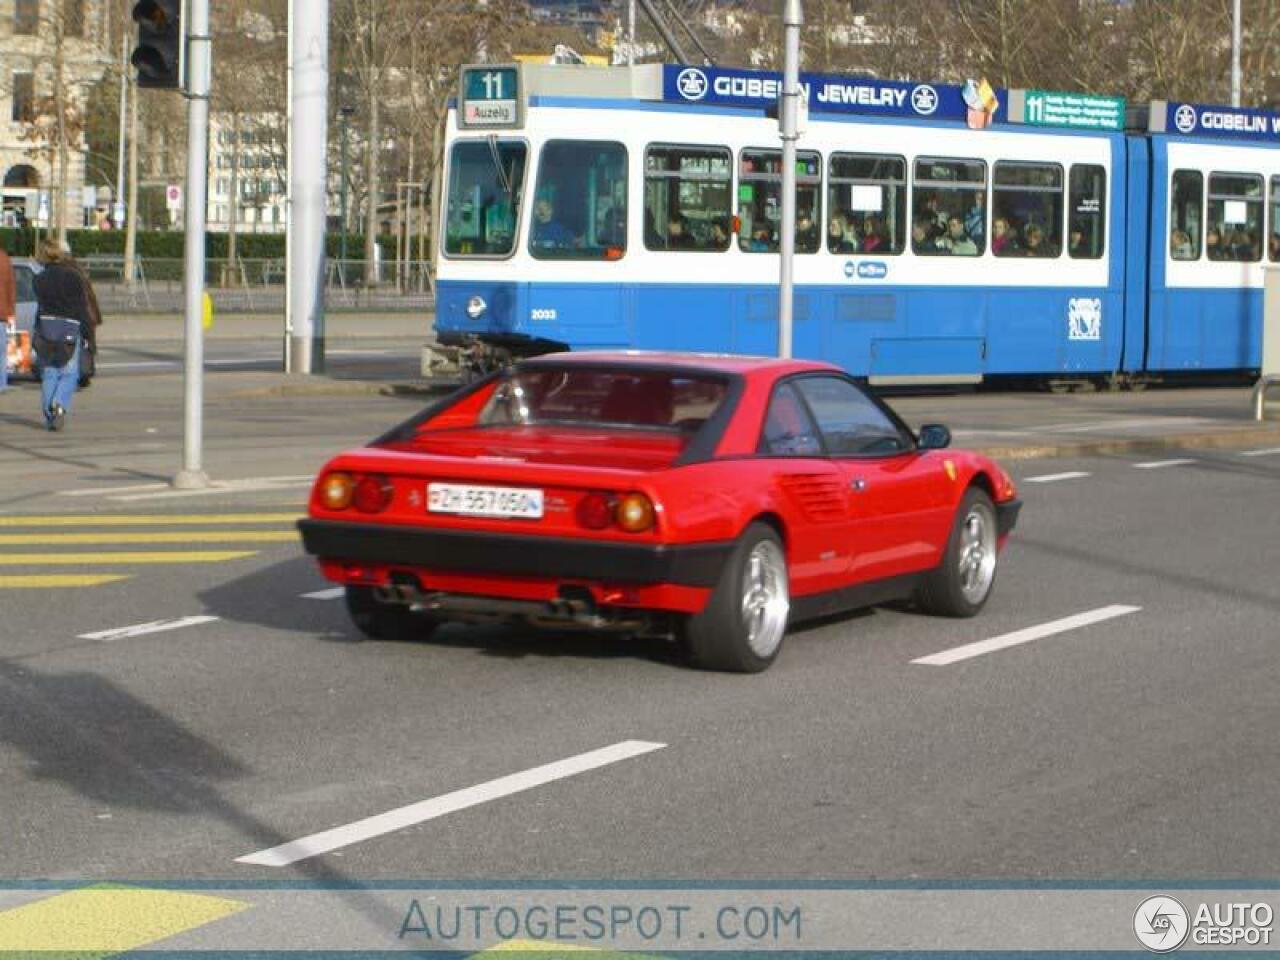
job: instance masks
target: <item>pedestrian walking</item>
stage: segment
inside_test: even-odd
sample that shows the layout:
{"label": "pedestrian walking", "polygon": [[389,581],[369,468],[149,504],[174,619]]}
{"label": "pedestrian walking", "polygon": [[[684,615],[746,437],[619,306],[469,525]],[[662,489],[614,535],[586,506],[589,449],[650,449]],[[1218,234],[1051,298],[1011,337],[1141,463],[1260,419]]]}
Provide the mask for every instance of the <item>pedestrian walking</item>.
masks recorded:
{"label": "pedestrian walking", "polygon": [[90,291],[88,280],[69,255],[56,240],[46,240],[36,254],[44,269],[34,278],[38,309],[33,336],[33,345],[39,358],[42,384],[41,399],[42,409],[48,430],[61,430],[70,411],[79,376],[82,339],[92,327]]}
{"label": "pedestrian walking", "polygon": [[0,246],[0,392],[5,392],[8,388],[8,351],[10,337],[16,337],[16,280],[11,260],[7,252]]}

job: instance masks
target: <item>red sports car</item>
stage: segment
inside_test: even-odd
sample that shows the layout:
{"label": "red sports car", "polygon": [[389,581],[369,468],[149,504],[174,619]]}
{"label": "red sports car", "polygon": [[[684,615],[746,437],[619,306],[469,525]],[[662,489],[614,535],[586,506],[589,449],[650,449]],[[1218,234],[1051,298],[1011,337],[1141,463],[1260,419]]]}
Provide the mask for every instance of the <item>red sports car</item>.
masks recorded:
{"label": "red sports car", "polygon": [[422,638],[446,620],[508,619],[552,627],[576,626],[659,634],[679,639],[699,666],[727,671],[758,672],[775,660],[790,622],[908,596],[927,612],[960,617],[976,615],[991,594],[999,553],[1021,508],[1011,478],[989,458],[950,449],[947,428],[926,424],[917,436],[883,403],[831,364],[776,359],[655,353],[584,353],[540,355],[465,388],[366,446],[337,456],[321,471],[299,529],[328,579],[345,585],[349,612],[362,632],[376,638]]}

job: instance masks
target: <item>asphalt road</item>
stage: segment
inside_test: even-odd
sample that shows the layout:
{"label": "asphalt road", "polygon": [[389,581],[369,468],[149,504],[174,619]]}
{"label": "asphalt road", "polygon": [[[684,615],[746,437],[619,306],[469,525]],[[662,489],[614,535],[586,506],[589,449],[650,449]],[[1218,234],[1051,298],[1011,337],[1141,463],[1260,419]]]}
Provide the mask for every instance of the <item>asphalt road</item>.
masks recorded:
{"label": "asphalt road", "polygon": [[[662,643],[451,626],[427,644],[359,642],[338,600],[306,597],[327,587],[289,533],[306,483],[278,480],[175,499],[160,485],[178,433],[173,403],[154,377],[84,395],[71,432],[54,436],[23,427],[25,414],[0,404],[8,452],[0,472],[0,578],[64,575],[78,582],[53,591],[0,580],[0,823],[0,878],[76,878],[373,880],[390,878],[779,880],[1260,878],[1273,875],[1280,856],[1277,660],[1280,453],[1218,450],[1011,463],[1026,505],[989,608],[975,621],[944,621],[884,608],[793,630],[779,663],[760,677],[721,676],[687,670]],[[211,378],[220,405],[207,433],[213,463],[257,467],[258,479],[309,474],[329,452],[372,435],[421,402],[397,397],[289,398],[271,404],[234,396],[235,374]],[[371,837],[277,868],[237,859],[398,808],[487,783],[486,801]],[[500,778],[636,740],[655,747],[503,796]],[[912,661],[1102,609],[1111,618],[940,666]],[[155,562],[120,562],[119,551],[156,552]],[[155,622],[161,629],[135,635],[108,632]],[[98,536],[92,543],[53,541],[64,534]]]}

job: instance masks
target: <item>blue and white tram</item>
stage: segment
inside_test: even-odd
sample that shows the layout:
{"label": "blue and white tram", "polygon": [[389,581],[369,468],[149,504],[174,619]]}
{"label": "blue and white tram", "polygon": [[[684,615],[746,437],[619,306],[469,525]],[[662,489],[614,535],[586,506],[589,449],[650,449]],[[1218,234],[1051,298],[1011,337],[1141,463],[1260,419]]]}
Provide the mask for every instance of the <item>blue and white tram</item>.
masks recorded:
{"label": "blue and white tram", "polygon": [[[961,382],[1006,375],[1064,379],[1256,367],[1262,260],[1240,261],[1249,231],[1261,251],[1263,182],[1280,181],[1280,150],[1160,134],[1142,136],[997,123],[985,129],[968,129],[958,88],[807,77],[812,114],[798,151],[794,354],[833,361],[874,382]],[[437,283],[437,337],[460,348],[477,367],[512,353],[608,347],[774,353],[778,340],[777,257],[781,173],[776,125],[759,106],[776,96],[776,79],[750,71],[652,67],[604,68],[479,68],[448,115]],[[1212,226],[1231,227],[1231,260],[1211,260],[1204,246]],[[1201,171],[1199,201],[1189,176]],[[1180,239],[1196,233],[1190,253]]]}

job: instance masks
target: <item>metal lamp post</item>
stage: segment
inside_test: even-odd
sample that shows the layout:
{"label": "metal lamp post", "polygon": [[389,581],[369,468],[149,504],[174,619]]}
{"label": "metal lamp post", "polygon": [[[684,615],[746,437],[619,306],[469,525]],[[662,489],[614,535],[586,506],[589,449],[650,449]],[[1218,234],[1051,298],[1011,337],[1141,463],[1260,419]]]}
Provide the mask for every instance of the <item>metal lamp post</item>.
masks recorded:
{"label": "metal lamp post", "polygon": [[781,358],[791,358],[793,345],[793,272],[796,208],[796,148],[799,99],[801,95],[799,84],[800,32],[803,22],[802,0],[784,0],[783,13],[784,37],[784,79],[779,105],[780,134],[782,141],[782,211],[780,246],[779,329],[778,354]]}
{"label": "metal lamp post", "polygon": [[355,111],[354,107],[344,106],[339,109],[341,128],[341,142],[340,146],[341,160],[340,204],[340,245],[339,249],[340,273],[345,282],[348,234],[349,161],[349,120]]}

